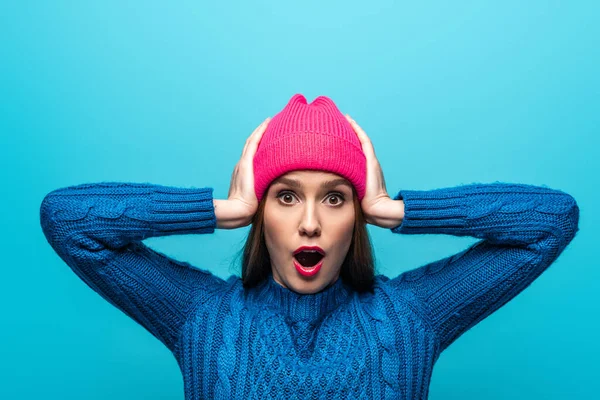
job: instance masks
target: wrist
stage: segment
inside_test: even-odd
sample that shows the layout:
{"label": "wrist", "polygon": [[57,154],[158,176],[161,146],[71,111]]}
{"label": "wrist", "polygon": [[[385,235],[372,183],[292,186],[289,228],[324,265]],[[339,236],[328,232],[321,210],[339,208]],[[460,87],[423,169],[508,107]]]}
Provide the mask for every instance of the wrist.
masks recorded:
{"label": "wrist", "polygon": [[405,209],[403,200],[398,200],[388,199],[379,209],[379,211],[376,216],[371,216],[366,220],[372,224],[384,228],[392,229],[400,225],[404,218],[404,213]]}
{"label": "wrist", "polygon": [[225,200],[213,199],[214,210],[217,222],[216,227],[219,229],[233,229],[245,226],[251,222],[251,217],[248,217],[246,210],[242,209],[238,204],[229,200]]}

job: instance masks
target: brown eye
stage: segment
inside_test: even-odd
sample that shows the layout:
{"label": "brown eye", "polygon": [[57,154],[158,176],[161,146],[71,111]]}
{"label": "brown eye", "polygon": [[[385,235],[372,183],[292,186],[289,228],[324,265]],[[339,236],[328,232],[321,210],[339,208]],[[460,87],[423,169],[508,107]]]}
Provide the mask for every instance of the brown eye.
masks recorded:
{"label": "brown eye", "polygon": [[338,199],[334,202],[329,201],[331,205],[337,205],[343,202],[344,200],[343,196],[341,196],[336,194],[329,196],[329,199]]}
{"label": "brown eye", "polygon": [[277,198],[282,199],[284,204],[292,204],[287,200],[293,200],[293,196],[294,197],[290,192],[282,192],[277,195]]}

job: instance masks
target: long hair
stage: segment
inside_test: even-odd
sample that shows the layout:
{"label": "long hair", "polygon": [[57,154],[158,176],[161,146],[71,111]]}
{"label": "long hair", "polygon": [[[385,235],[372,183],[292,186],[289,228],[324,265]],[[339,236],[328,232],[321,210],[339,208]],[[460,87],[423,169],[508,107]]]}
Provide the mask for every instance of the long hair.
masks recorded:
{"label": "long hair", "polygon": [[[355,220],[351,244],[341,267],[340,278],[358,292],[373,292],[373,287],[375,272],[375,262],[370,239],[366,226],[366,222],[355,190],[353,187],[353,200],[355,215]],[[267,196],[265,195],[261,200],[255,213],[247,239],[243,249],[242,266],[242,278],[244,287],[249,288],[257,285],[271,274],[271,266],[270,259],[264,236],[264,212]]]}

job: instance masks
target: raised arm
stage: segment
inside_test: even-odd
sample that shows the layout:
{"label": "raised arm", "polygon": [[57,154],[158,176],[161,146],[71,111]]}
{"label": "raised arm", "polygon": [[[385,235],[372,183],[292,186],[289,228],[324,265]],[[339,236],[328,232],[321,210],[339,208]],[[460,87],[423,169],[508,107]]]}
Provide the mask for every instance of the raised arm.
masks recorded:
{"label": "raised arm", "polygon": [[570,195],[558,190],[523,184],[496,183],[489,184],[474,184],[426,191],[402,190],[393,199],[404,201],[404,217],[400,225],[391,229],[393,233],[408,234],[448,234],[456,236],[470,236],[483,239],[455,255],[438,260],[402,274],[386,283],[392,288],[392,293],[400,294],[406,289],[416,297],[424,315],[438,338],[441,351],[469,329],[505,304],[526,288],[556,260],[578,231],[579,209],[575,199]]}
{"label": "raised arm", "polygon": [[225,281],[208,272],[171,258],[144,245],[141,240],[151,237],[195,233],[213,233],[216,226],[216,219],[211,188],[181,188],[142,183],[103,182],[94,184],[83,184],[54,190],[45,196],[40,208],[40,220],[44,234],[52,248],[85,283],[104,298],[140,324],[167,346],[173,353],[177,347],[181,328],[189,311],[199,302],[204,301],[221,288]]}

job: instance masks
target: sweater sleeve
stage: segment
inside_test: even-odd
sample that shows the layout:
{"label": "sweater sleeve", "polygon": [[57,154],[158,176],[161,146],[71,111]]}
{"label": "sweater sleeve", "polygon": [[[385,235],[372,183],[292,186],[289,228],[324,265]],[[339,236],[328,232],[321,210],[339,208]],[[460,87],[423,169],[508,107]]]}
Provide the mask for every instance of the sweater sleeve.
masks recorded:
{"label": "sweater sleeve", "polygon": [[197,233],[213,233],[216,225],[212,194],[212,188],[181,188],[142,183],[103,182],[92,184],[84,184],[57,189],[47,194],[41,203],[40,212],[41,227],[48,242],[63,261],[92,289],[142,326],[174,352],[179,344],[180,331],[190,310],[200,302],[205,301],[226,283],[208,271],[195,268],[188,263],[175,260],[146,246],[142,240],[150,237]]}
{"label": "sweater sleeve", "polygon": [[405,215],[401,225],[391,229],[393,233],[408,234],[447,234],[457,236],[470,236],[482,239],[461,252],[406,272],[388,281],[393,293],[411,293],[421,308],[424,316],[434,332],[442,351],[466,331],[501,307],[525,289],[556,260],[578,231],[579,207],[572,196],[561,191],[532,185],[495,182],[490,184],[473,184],[427,191],[402,190],[394,197],[404,201]]}

